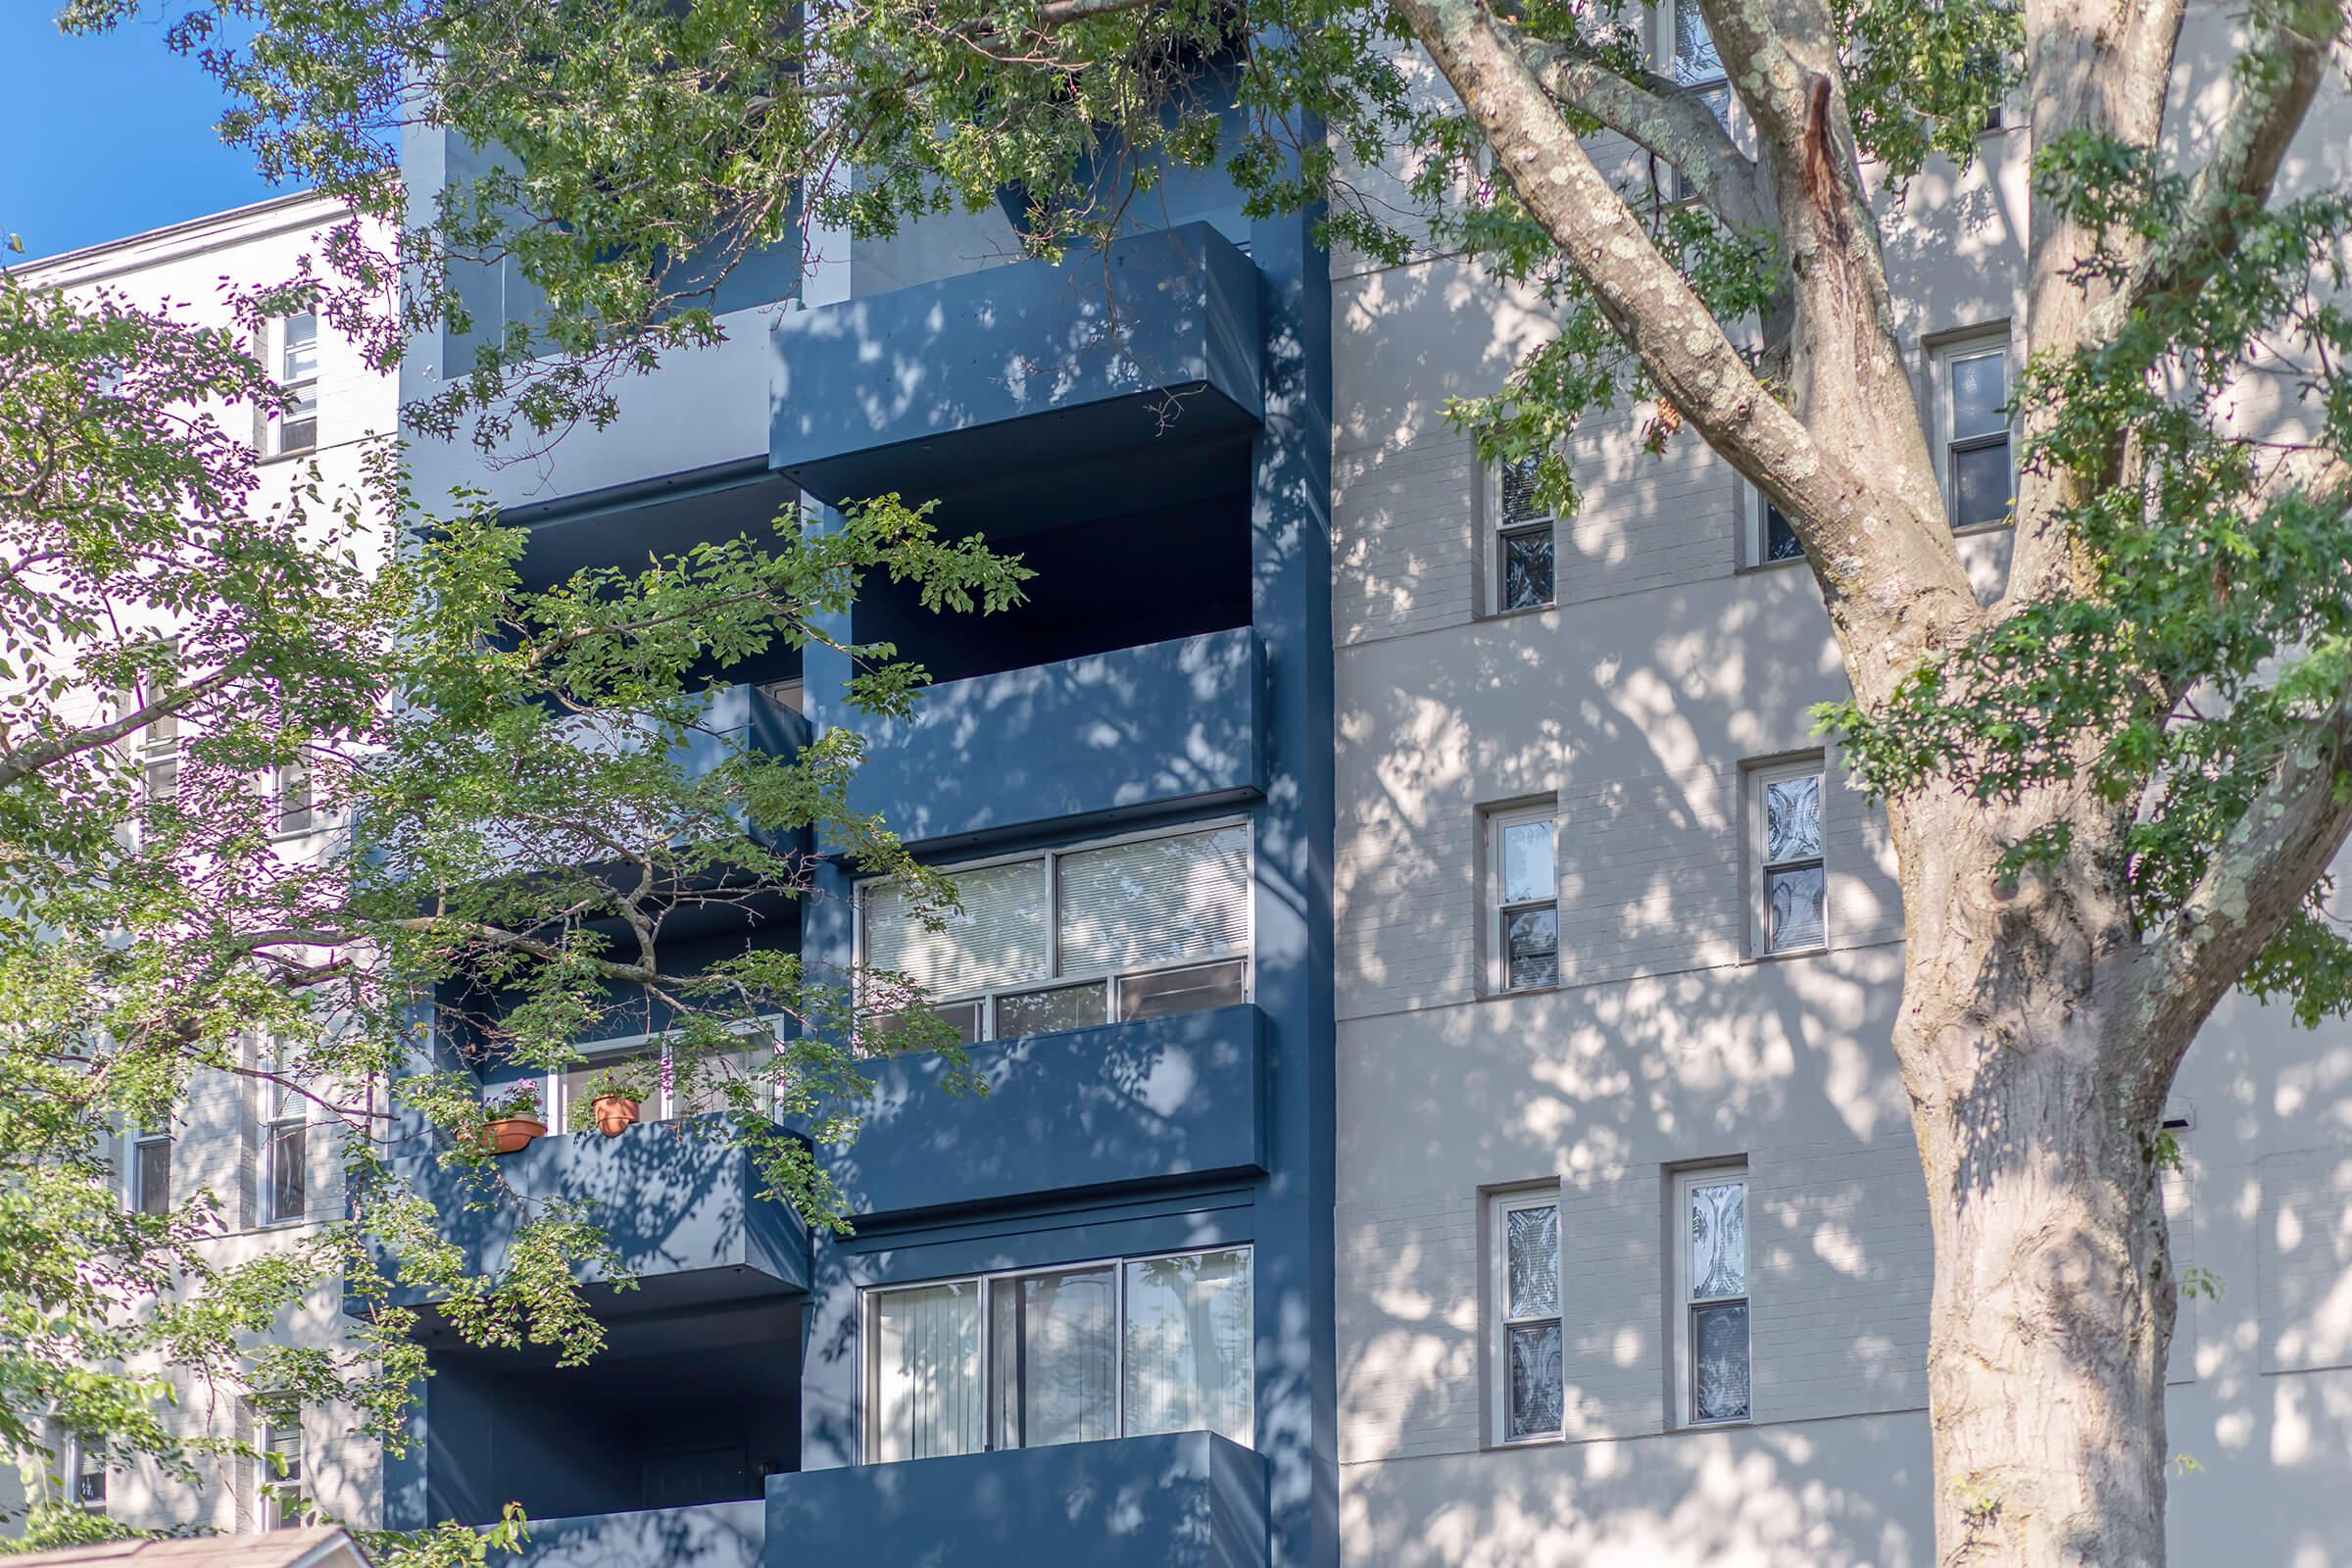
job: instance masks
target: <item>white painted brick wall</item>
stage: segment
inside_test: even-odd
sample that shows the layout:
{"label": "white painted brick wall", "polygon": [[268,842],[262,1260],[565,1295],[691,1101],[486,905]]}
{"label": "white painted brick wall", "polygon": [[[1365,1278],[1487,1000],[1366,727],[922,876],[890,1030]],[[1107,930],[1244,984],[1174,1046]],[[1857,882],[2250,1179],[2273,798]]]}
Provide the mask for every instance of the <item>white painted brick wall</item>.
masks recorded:
{"label": "white painted brick wall", "polygon": [[1560,811],[1561,969],[1564,984],[1583,985],[1735,962],[1742,956],[1740,768],[1734,762],[1570,787],[1561,793]]}
{"label": "white painted brick wall", "polygon": [[1614,1167],[1564,1178],[1561,1200],[1561,1244],[1565,1281],[1564,1310],[1565,1432],[1572,1441],[1628,1437],[1658,1432],[1664,1426],[1662,1302],[1665,1282],[1662,1214],[1664,1188],[1660,1168],[1653,1166]]}
{"label": "white painted brick wall", "polygon": [[2352,1366],[2352,1149],[2333,1147],[2270,1154],[2255,1161],[2261,1196],[2258,1217],[2260,1321],[2263,1372],[2272,1373]]}
{"label": "white painted brick wall", "polygon": [[1766,1149],[1750,1153],[1749,1233],[1754,1358],[1754,1408],[1762,1421],[1796,1420],[1924,1407],[1925,1376],[1933,1261],[1924,1179],[1907,1129],[1904,1136],[1865,1143]]}
{"label": "white painted brick wall", "polygon": [[1442,430],[1425,433],[1410,446],[1357,453],[1337,460],[1334,474],[1334,628],[1339,643],[1357,643],[1468,621],[1477,603],[1479,564],[1474,498],[1481,480],[1471,440]]}
{"label": "white painted brick wall", "polygon": [[1387,1202],[1340,1205],[1335,1215],[1340,1285],[1336,1330],[1339,1352],[1339,1442],[1341,1462],[1473,1450],[1481,1444],[1480,1279],[1482,1200],[1474,1189],[1404,1195]]}

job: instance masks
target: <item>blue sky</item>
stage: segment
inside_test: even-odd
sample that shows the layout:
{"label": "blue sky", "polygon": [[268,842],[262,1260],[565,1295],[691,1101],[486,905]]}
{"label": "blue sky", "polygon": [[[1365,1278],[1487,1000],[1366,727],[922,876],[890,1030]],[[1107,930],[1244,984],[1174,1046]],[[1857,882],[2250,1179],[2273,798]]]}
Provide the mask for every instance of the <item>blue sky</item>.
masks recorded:
{"label": "blue sky", "polygon": [[197,62],[171,53],[152,15],[102,37],[69,37],[56,29],[52,0],[0,0],[0,99],[12,127],[7,153],[0,156],[0,231],[21,235],[28,258],[37,258],[180,221],[276,195],[255,172],[247,153],[221,146],[213,129],[222,98]]}

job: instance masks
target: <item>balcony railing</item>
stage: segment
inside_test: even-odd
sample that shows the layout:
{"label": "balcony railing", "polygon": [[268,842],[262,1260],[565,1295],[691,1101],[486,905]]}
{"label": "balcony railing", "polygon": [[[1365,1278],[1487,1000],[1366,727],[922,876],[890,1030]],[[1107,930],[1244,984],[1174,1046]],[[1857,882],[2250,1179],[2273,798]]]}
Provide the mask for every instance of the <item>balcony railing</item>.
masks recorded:
{"label": "balcony railing", "polygon": [[1209,806],[1263,798],[1266,755],[1263,651],[1250,629],[1237,628],[941,684],[924,693],[911,719],[868,724],[865,759],[852,785],[851,804],[860,811],[878,811],[908,842],[953,841],[1056,818],[1110,819],[1179,805]]}

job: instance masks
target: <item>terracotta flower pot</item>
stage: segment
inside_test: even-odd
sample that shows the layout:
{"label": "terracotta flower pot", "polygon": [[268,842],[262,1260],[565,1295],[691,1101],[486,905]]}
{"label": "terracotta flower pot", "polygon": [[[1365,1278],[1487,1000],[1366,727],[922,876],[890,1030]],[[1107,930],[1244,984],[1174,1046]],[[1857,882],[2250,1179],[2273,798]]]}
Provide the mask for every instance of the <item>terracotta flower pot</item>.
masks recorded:
{"label": "terracotta flower pot", "polygon": [[617,1096],[600,1096],[594,1100],[593,1108],[596,1125],[599,1131],[607,1137],[617,1136],[638,1120],[640,1107],[638,1101]]}
{"label": "terracotta flower pot", "polygon": [[544,1123],[532,1118],[503,1118],[485,1122],[478,1135],[495,1154],[506,1154],[519,1151],[547,1131]]}

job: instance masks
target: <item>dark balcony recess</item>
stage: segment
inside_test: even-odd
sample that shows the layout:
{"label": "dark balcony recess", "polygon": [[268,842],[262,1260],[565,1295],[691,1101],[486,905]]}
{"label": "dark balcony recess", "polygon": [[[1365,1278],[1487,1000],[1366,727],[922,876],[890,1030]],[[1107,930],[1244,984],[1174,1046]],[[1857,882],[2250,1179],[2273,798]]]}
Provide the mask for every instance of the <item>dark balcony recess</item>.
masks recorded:
{"label": "dark balcony recess", "polygon": [[911,500],[966,489],[1002,477],[1175,437],[1184,442],[1248,429],[1263,416],[1257,276],[1249,259],[1205,221],[1120,239],[1105,251],[1074,254],[1058,267],[1037,262],[996,268],[779,318],[775,326],[770,465],[809,494],[832,505],[894,491]]}
{"label": "dark balcony recess", "polygon": [[966,1051],[971,1067],[989,1087],[986,1096],[951,1093],[939,1058],[927,1053],[892,1058],[867,1069],[874,1086],[854,1143],[824,1151],[829,1168],[857,1215],[894,1215],[1259,1172],[1264,1166],[1265,1021],[1255,1004],[1244,1004],[973,1046]]}

